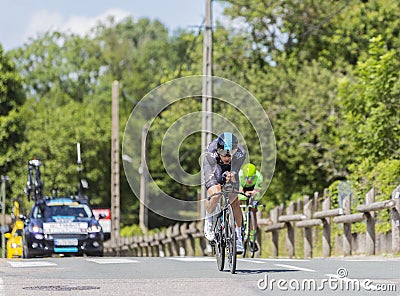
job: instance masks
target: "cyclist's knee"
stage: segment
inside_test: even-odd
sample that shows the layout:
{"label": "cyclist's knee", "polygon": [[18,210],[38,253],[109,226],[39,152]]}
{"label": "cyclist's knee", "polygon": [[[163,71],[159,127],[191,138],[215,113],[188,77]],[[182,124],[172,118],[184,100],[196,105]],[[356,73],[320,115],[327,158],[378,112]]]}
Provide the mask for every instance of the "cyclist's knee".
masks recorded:
{"label": "cyclist's knee", "polygon": [[235,207],[235,206],[240,207],[240,203],[237,197],[237,195],[230,195],[229,197],[231,205]]}
{"label": "cyclist's knee", "polygon": [[215,185],[214,185],[207,189],[207,192],[209,196],[216,193],[221,192],[221,185],[219,184]]}

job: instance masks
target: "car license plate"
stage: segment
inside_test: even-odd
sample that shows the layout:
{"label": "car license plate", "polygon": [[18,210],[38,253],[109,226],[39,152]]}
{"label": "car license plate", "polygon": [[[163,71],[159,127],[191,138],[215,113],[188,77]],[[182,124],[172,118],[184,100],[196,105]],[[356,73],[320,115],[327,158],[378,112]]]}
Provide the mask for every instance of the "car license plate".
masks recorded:
{"label": "car license plate", "polygon": [[78,239],[55,239],[54,242],[55,245],[58,246],[77,246],[78,244]]}
{"label": "car license plate", "polygon": [[66,234],[78,234],[87,233],[88,224],[85,222],[60,223],[54,222],[46,222],[48,223],[43,223],[43,228],[44,234],[59,234],[57,233]]}

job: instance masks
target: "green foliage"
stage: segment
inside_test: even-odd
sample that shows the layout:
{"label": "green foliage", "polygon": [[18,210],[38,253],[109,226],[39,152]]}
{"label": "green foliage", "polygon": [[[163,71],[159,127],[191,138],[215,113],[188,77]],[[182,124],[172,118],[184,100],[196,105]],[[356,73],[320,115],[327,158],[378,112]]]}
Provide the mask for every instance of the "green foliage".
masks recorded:
{"label": "green foliage", "polygon": [[346,80],[340,84],[339,89],[349,130],[348,136],[357,152],[356,161],[357,164],[362,163],[366,169],[371,169],[374,164],[381,160],[394,157],[399,158],[400,124],[398,114],[400,103],[399,99],[400,95],[400,84],[399,75],[400,57],[398,51],[394,50],[388,50],[381,37],[372,38],[368,57],[365,62],[360,62],[355,71],[355,77],[354,81]]}
{"label": "green foliage", "polygon": [[[25,79],[24,89],[29,94],[40,100],[45,96],[57,89],[71,99],[77,101],[82,101],[85,96],[92,93],[93,89],[100,74],[101,66],[100,61],[101,51],[98,44],[94,43],[87,37],[82,38],[80,36],[57,32],[48,32],[26,44],[22,47],[11,52],[22,75]],[[54,98],[53,96],[52,100],[62,100],[62,98]]]}
{"label": "green foliage", "polygon": [[[21,114],[21,107],[24,103],[26,97],[22,90],[23,80],[19,74],[12,59],[6,54],[4,54],[2,46],[0,44],[0,171],[1,175],[6,175],[12,177],[12,169],[19,164],[17,163],[14,156],[18,153],[17,145],[23,141],[23,135],[26,121]],[[11,186],[14,182],[14,179],[10,178],[10,182]]]}
{"label": "green foliage", "polygon": [[[126,237],[139,236],[143,235],[143,232],[139,225],[135,224],[131,225],[124,226],[122,227],[120,233],[121,237]],[[165,230],[165,228],[155,228],[148,231],[147,234],[151,234],[158,233]]]}
{"label": "green foliage", "polygon": [[129,237],[143,235],[143,233],[139,225],[135,224],[131,225],[125,226],[121,228],[120,233],[121,237]]}
{"label": "green foliage", "polygon": [[[188,114],[201,110],[201,101],[195,98],[187,98],[171,105],[166,109],[156,118],[151,127],[149,133],[149,137],[151,145],[148,154],[148,162],[150,174],[160,189],[169,195],[178,199],[189,200],[197,200],[197,194],[198,188],[193,186],[180,185],[178,181],[172,180],[170,175],[166,171],[160,159],[161,155],[161,148],[164,143],[163,139],[168,128],[178,120]],[[169,167],[170,170],[177,169],[181,166],[184,171],[189,174],[195,174],[200,172],[200,167],[198,158],[201,153],[200,139],[199,134],[194,134],[180,140],[184,141],[177,147],[162,147],[168,151],[173,151],[177,148],[179,149],[179,159],[180,163],[176,163],[174,167]],[[184,134],[188,127],[183,124],[177,132]],[[180,144],[175,142],[174,145]]]}

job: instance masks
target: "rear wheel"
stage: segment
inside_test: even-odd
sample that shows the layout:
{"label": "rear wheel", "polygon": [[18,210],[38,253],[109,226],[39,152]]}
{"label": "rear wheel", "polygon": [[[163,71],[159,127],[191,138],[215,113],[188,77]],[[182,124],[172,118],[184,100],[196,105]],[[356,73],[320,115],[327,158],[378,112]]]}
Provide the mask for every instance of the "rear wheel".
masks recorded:
{"label": "rear wheel", "polygon": [[230,204],[226,212],[226,233],[225,231],[226,237],[226,241],[227,257],[230,271],[232,274],[235,273],[236,269],[236,261],[237,257],[236,250],[236,242],[235,221],[233,211],[233,210]]}
{"label": "rear wheel", "polygon": [[256,252],[254,250],[253,246],[251,246],[251,242],[250,237],[251,239],[250,232],[253,228],[254,229],[253,234],[253,241],[254,245],[256,243],[257,233],[257,229],[255,226],[255,219],[254,214],[251,210],[249,213],[250,222],[248,230],[249,230],[248,235],[248,250],[249,248],[251,258],[254,258]]}
{"label": "rear wheel", "polygon": [[216,239],[215,248],[215,252],[218,269],[220,271],[224,270],[225,256],[225,251],[224,236],[223,238],[224,233],[222,228],[221,221],[220,217],[217,217],[217,220],[215,230],[215,241]]}
{"label": "rear wheel", "polygon": [[244,223],[243,227],[244,226],[242,234],[243,240],[243,247],[244,249],[243,254],[243,258],[249,257],[248,256],[247,252],[248,253],[250,245],[250,231],[249,216],[249,212],[246,212],[244,216],[245,219],[243,219]]}

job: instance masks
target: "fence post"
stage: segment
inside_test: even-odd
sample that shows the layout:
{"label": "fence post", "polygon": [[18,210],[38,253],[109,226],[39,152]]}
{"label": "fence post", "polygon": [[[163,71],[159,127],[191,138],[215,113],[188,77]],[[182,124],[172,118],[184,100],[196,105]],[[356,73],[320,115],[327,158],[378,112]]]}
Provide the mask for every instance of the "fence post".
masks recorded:
{"label": "fence post", "polygon": [[158,237],[160,246],[159,247],[159,256],[163,257],[166,256],[166,248],[164,243],[163,242],[166,238],[166,231],[164,230],[160,233],[159,233]]}
{"label": "fence post", "polygon": [[[344,223],[343,226],[343,250],[344,256],[349,256],[352,254],[351,245],[352,236],[351,229],[351,223]],[[343,206],[344,214],[346,215],[350,215],[351,213],[351,195],[348,195],[344,198],[343,202]]]}
{"label": "fence post", "polygon": [[[273,257],[278,257],[279,253],[279,234],[278,230],[273,230],[271,231],[272,239],[272,248],[271,252]],[[276,207],[270,211],[270,215],[272,223],[273,224],[277,224],[278,222],[278,218],[279,214],[278,211],[278,207]]]}
{"label": "fence post", "polygon": [[[312,256],[312,227],[304,227],[304,257],[307,258],[311,258]],[[311,219],[312,215],[313,200],[309,200],[304,206],[304,215],[305,215],[307,219]]]}
{"label": "fence post", "polygon": [[391,210],[392,216],[392,250],[393,254],[400,253],[400,184],[392,193],[392,198],[395,202],[395,207]]}
{"label": "fence post", "polygon": [[[312,215],[319,210],[319,194],[320,193],[316,192],[314,194],[314,199],[312,208],[312,212],[310,218],[307,219],[311,219]],[[311,230],[313,231],[312,235],[313,239],[313,245],[316,246],[318,237],[318,229],[319,228],[315,227]]]}
{"label": "fence post", "polygon": [[[375,255],[375,215],[374,211],[370,211],[372,212],[365,212],[367,226],[366,237],[366,255],[370,256],[371,255]],[[366,205],[368,205],[374,203],[375,199],[375,188],[372,188],[366,195]]]}
{"label": "fence post", "polygon": [[172,250],[173,256],[179,256],[179,242],[175,239],[180,233],[180,225],[181,224],[177,223],[173,226],[172,233]]}
{"label": "fence post", "polygon": [[[288,254],[289,257],[292,258],[295,256],[295,249],[294,230],[293,223],[291,222],[286,222],[287,232],[287,238],[286,243]],[[294,206],[295,208],[294,202],[291,202],[286,210],[286,214],[289,215],[293,215],[294,213]]]}
{"label": "fence post", "polygon": [[195,240],[193,236],[194,231],[195,233],[196,227],[196,222],[191,222],[188,227],[188,231],[189,233],[188,238],[186,242],[186,248],[187,246],[189,256],[195,256]]}
{"label": "fence post", "polygon": [[151,255],[151,248],[149,243],[150,239],[150,235],[146,234],[144,237],[144,244],[145,242],[144,246],[146,255],[146,257],[150,257]]}
{"label": "fence post", "polygon": [[[331,222],[329,217],[323,219],[323,231],[322,246],[323,256],[326,257],[330,257],[331,255]],[[323,202],[322,205],[322,211],[326,211],[330,210],[331,202],[330,196],[327,196]]]}

